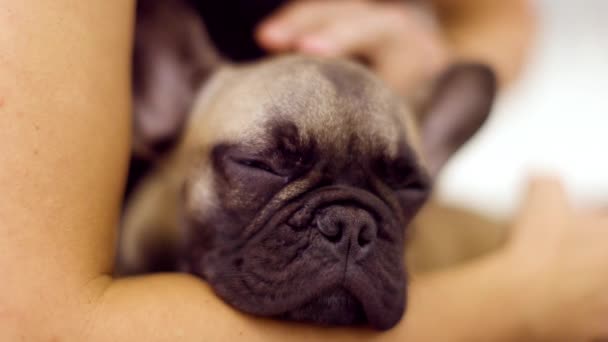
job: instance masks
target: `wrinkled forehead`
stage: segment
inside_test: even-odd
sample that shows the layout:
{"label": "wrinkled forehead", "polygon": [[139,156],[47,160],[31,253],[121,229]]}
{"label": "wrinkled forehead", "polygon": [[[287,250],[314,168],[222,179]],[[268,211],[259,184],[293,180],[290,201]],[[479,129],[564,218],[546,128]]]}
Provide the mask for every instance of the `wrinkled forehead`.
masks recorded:
{"label": "wrinkled forehead", "polygon": [[263,145],[268,143],[268,128],[287,123],[293,124],[302,139],[314,139],[320,146],[332,146],[338,150],[350,150],[354,148],[380,150],[385,154],[393,155],[397,152],[399,143],[406,142],[410,144],[415,140],[410,114],[404,104],[364,68],[354,63],[342,61],[320,60],[301,57],[284,57],[232,70],[222,83],[220,91],[216,91],[217,96],[197,105],[191,125],[197,127],[195,134],[207,136],[213,142],[224,141]]}

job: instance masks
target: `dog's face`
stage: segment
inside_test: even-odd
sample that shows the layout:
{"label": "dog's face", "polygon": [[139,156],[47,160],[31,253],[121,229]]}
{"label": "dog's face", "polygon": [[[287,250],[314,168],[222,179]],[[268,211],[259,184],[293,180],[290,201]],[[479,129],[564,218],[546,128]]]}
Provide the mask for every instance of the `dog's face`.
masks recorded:
{"label": "dog's face", "polygon": [[324,61],[290,56],[231,71],[212,100],[203,100],[203,105],[195,109],[182,145],[188,151],[181,157],[199,162],[188,173],[184,194],[186,261],[189,271],[203,276],[226,301],[247,312],[329,324],[351,324],[369,322],[377,328],[389,328],[401,318],[405,304],[404,241],[407,225],[430,191],[428,177],[414,147],[416,138],[405,106],[364,68],[345,61]]}
{"label": "dog's face", "polygon": [[[332,325],[370,324],[377,329],[389,329],[401,319],[406,305],[406,271],[403,263],[408,224],[429,194],[431,178],[451,153],[474,133],[487,116],[494,89],[494,77],[486,68],[470,65],[454,69],[441,78],[424,115],[416,117],[409,106],[362,66],[342,60],[326,60],[303,57],[281,57],[249,65],[219,68],[200,91],[192,111],[183,124],[171,125],[184,128],[173,135],[181,136],[166,165],[177,190],[175,215],[181,268],[203,277],[225,301],[248,313]],[[129,216],[146,215],[135,209]],[[167,112],[166,117],[175,118],[176,114]]]}

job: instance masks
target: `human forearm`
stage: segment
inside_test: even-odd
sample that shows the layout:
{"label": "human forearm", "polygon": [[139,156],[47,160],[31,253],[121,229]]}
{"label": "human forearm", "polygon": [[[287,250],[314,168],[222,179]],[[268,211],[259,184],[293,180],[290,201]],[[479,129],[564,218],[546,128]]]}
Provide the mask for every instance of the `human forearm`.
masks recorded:
{"label": "human forearm", "polygon": [[112,283],[98,302],[88,335],[82,338],[91,341],[128,341],[132,340],[161,341],[174,340],[189,341],[193,340],[224,341],[246,340],[251,341],[284,341],[287,335],[290,341],[370,341],[434,341],[505,341],[530,340],[523,319],[519,316],[521,306],[517,299],[518,287],[508,281],[499,257],[490,257],[479,262],[415,279],[411,285],[409,308],[403,321],[394,329],[385,333],[379,333],[364,329],[330,329],[257,318],[243,314],[229,307],[213,294],[209,287],[199,279],[184,275],[163,275],[119,280]]}
{"label": "human forearm", "polygon": [[497,341],[534,341],[522,311],[531,303],[521,303],[519,294],[521,284],[514,282],[509,269],[505,269],[506,264],[501,252],[468,264],[437,272],[413,279],[411,289],[411,295],[408,314],[405,320],[405,326],[399,334],[404,333],[404,341],[449,341],[454,342]]}
{"label": "human forearm", "polygon": [[85,336],[79,336],[80,340],[96,341],[241,341],[261,342],[306,341],[330,340],[335,341],[369,341],[369,337],[379,335],[371,331],[360,329],[325,329],[310,325],[297,324],[258,318],[244,314],[230,307],[220,300],[204,282],[197,278],[188,275],[166,274],[119,280],[112,282],[97,303],[91,321],[93,323]]}

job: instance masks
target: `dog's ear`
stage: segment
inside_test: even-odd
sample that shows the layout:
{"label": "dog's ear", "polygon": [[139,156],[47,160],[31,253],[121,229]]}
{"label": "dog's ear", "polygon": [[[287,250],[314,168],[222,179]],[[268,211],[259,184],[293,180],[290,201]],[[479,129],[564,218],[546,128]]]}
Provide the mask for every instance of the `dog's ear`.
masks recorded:
{"label": "dog's ear", "polygon": [[207,34],[203,24],[194,7],[186,0],[139,0],[137,7],[137,13],[133,59],[134,130],[133,149],[136,156],[146,159],[154,158],[173,145],[179,136],[190,111],[198,90],[220,63],[220,59]]}
{"label": "dog's ear", "polygon": [[473,136],[486,120],[491,111],[497,88],[497,82],[495,74],[488,66],[481,64],[467,64],[461,63],[452,66],[438,78],[427,102],[422,111],[421,123],[422,147],[429,171],[432,176],[436,176],[448,159],[468,140]]}

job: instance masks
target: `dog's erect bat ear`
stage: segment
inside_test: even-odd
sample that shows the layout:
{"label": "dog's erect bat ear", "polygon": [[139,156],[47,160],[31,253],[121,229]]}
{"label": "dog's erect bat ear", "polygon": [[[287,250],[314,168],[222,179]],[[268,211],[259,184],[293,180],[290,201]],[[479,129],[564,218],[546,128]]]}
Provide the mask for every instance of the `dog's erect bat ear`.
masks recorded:
{"label": "dog's erect bat ear", "polygon": [[462,63],[453,66],[440,76],[435,84],[429,100],[423,110],[421,121],[422,147],[429,171],[435,177],[446,162],[468,139],[472,137],[483,124],[491,111],[497,87],[497,82],[495,74],[489,67],[482,64],[466,64]]}
{"label": "dog's erect bat ear", "polygon": [[220,59],[209,38],[202,22],[196,11],[187,0],[139,0],[137,7],[136,32],[133,59],[134,130],[134,153],[141,158],[153,158],[172,145],[179,135],[200,87],[220,63]]}

